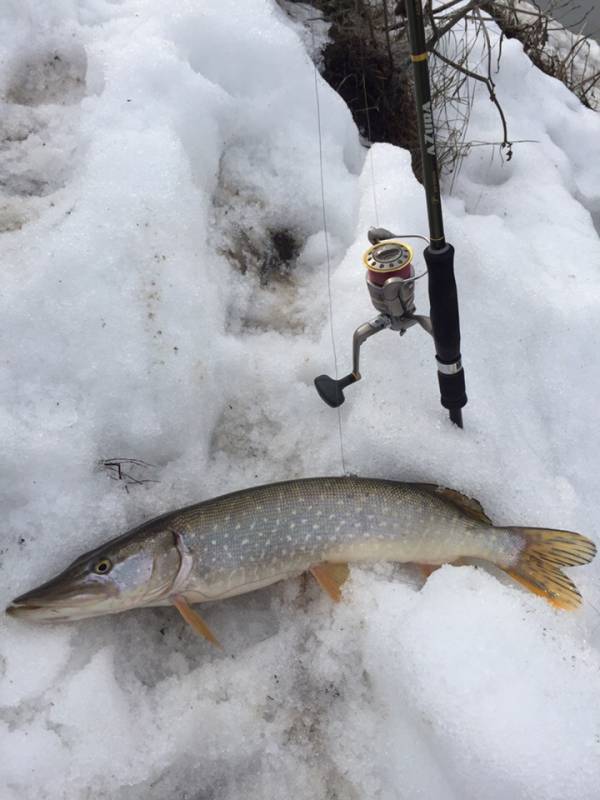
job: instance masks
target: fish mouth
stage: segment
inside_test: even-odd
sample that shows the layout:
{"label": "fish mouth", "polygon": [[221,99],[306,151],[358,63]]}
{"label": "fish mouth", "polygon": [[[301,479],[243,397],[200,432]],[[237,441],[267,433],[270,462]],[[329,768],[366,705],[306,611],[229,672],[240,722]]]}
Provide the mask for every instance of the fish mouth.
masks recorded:
{"label": "fish mouth", "polygon": [[105,598],[99,592],[87,589],[66,591],[60,595],[52,594],[50,585],[45,586],[19,596],[12,601],[5,609],[5,613],[12,617],[42,622],[47,621],[74,620],[93,616],[104,613],[99,607]]}
{"label": "fish mouth", "polygon": [[5,609],[5,613],[11,617],[36,621],[52,621],[76,619],[90,615],[91,609],[86,609],[81,605],[75,606],[74,602],[69,605],[58,602],[46,602],[32,598],[33,599],[25,599],[17,598],[10,603]]}
{"label": "fish mouth", "polygon": [[79,604],[46,603],[33,601],[21,602],[14,600],[6,607],[5,613],[14,618],[34,622],[73,621],[101,615],[107,612],[93,603]]}
{"label": "fish mouth", "polygon": [[19,611],[28,610],[37,610],[45,606],[31,602],[25,603],[16,600],[12,601],[6,609],[6,613],[13,615],[17,614]]}

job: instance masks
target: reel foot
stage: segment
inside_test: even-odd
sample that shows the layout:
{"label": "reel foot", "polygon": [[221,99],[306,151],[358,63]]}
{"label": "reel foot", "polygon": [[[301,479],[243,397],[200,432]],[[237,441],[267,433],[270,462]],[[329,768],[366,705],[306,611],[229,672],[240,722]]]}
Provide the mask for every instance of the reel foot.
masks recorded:
{"label": "reel foot", "polygon": [[342,405],[345,400],[343,389],[360,379],[352,373],[338,380],[332,378],[326,375],[321,375],[314,379],[315,388],[323,401],[331,407],[336,408]]}

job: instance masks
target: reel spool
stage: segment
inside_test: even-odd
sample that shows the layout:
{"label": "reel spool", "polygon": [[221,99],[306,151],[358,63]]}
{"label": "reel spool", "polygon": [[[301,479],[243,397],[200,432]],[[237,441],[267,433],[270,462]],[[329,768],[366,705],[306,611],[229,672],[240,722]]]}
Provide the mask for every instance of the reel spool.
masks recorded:
{"label": "reel spool", "polygon": [[414,255],[411,247],[398,239],[387,239],[367,249],[363,257],[363,263],[367,269],[367,286],[373,306],[381,313],[390,316],[392,329],[402,330],[399,320],[411,315],[415,311],[414,294],[415,271],[412,262]]}
{"label": "reel spool", "polygon": [[371,281],[381,286],[389,277],[399,277],[406,279],[413,277],[414,273],[412,266],[412,262],[414,255],[413,249],[407,244],[398,239],[389,239],[371,246],[363,255],[363,264],[369,270]]}
{"label": "reel spool", "polygon": [[[412,247],[386,230],[371,228],[368,235],[372,245],[363,255],[363,264],[367,270],[366,282],[372,304],[379,313],[376,318],[358,327],[353,335],[353,371],[339,380],[326,375],[319,375],[314,382],[320,397],[331,407],[338,407],[345,401],[343,389],[361,379],[359,370],[360,348],[366,339],[384,329],[389,328],[403,335],[408,328],[418,323],[431,335],[430,318],[415,314],[415,282],[426,274],[426,270],[416,276],[412,261],[414,256]],[[412,235],[403,238],[416,238],[428,240],[424,236]]]}

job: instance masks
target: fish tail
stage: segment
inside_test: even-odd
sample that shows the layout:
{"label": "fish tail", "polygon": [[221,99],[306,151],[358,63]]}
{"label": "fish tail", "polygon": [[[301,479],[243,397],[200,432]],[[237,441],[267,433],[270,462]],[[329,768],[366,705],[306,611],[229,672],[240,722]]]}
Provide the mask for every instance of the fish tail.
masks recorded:
{"label": "fish tail", "polygon": [[515,565],[503,568],[511,577],[532,592],[544,597],[555,607],[567,610],[573,610],[581,604],[582,598],[576,586],[560,568],[586,564],[592,560],[596,553],[596,545],[589,539],[577,533],[568,531],[536,528],[509,527],[505,529],[524,537],[525,544]]}

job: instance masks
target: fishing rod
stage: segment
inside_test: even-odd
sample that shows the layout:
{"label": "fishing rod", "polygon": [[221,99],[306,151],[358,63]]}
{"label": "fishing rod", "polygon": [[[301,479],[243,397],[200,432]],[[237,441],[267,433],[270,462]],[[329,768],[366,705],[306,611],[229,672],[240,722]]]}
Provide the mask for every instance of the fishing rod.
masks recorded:
{"label": "fishing rod", "polygon": [[[413,235],[396,236],[385,228],[371,228],[367,234],[371,245],[362,258],[367,271],[366,282],[372,304],[379,313],[376,318],[359,326],[353,335],[353,363],[351,372],[338,380],[323,374],[314,379],[315,386],[321,398],[332,407],[339,407],[345,400],[344,389],[362,378],[359,370],[360,348],[367,339],[386,328],[399,332],[401,336],[416,323],[430,334],[434,340],[441,405],[446,408],[453,423],[462,428],[462,409],[467,402],[464,371],[461,362],[458,300],[454,271],[454,247],[445,240],[441,202],[439,171],[436,152],[428,62],[421,0],[405,0],[407,26],[414,77],[418,132],[429,227],[429,238]],[[427,274],[430,309],[430,317],[415,314],[415,281]],[[429,242],[422,253],[428,270],[417,275],[413,264],[414,250],[404,239],[419,238]]]}

